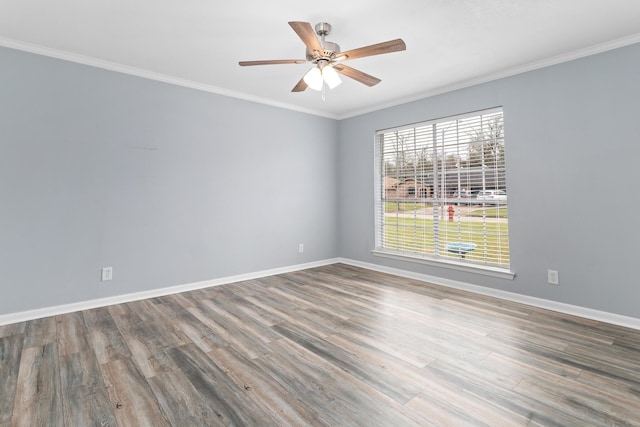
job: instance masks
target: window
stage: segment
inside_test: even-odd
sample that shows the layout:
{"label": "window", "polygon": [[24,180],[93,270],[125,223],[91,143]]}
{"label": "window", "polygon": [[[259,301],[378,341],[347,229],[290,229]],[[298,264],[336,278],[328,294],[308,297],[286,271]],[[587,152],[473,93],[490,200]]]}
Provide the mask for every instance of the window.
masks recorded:
{"label": "window", "polygon": [[376,134],[376,248],[375,253],[406,257],[414,259],[508,272],[510,264],[508,229],[508,201],[505,168],[505,148],[503,114],[501,108],[488,110],[436,120],[399,128],[381,131]]}

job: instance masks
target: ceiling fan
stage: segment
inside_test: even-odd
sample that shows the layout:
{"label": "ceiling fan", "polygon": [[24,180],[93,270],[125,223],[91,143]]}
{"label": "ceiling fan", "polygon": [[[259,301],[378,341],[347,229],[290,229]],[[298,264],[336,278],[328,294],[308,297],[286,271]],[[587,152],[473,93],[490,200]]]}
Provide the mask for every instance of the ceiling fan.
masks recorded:
{"label": "ceiling fan", "polygon": [[[380,79],[343,64],[344,61],[370,56],[406,50],[406,46],[402,38],[341,52],[338,44],[324,40],[331,31],[331,25],[323,22],[315,25],[315,32],[310,23],[294,21],[289,24],[306,46],[306,59],[263,60],[253,61],[240,61],[239,66],[246,66],[284,64],[301,64],[309,62],[314,65],[293,88],[291,92],[302,92],[308,87],[318,91],[324,88],[325,84],[331,89],[341,83],[338,73],[371,87],[379,83]],[[316,35],[320,36],[320,41]]]}

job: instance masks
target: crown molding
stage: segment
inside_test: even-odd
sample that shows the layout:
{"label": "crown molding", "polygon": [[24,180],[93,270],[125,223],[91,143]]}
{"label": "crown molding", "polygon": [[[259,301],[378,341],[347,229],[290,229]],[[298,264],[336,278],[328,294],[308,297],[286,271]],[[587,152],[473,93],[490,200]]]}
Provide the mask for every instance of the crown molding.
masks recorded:
{"label": "crown molding", "polygon": [[229,90],[215,86],[167,75],[100,59],[42,46],[6,38],[0,37],[0,46],[71,62],[143,78],[192,89],[275,107],[336,120],[338,116],[326,112],[305,108],[290,104],[275,101],[241,92]]}
{"label": "crown molding", "polygon": [[290,104],[275,101],[241,92],[230,90],[185,79],[179,78],[121,64],[51,48],[12,39],[0,37],[0,46],[90,66],[188,88],[207,92],[307,114],[338,120],[346,119],[416,101],[442,94],[536,70],[634,44],[640,42],[640,32],[628,36],[570,52],[489,74],[480,77],[418,93],[407,97],[403,97],[387,103],[377,104],[368,108],[356,110],[341,114],[334,114],[318,110],[309,109]]}
{"label": "crown molding", "polygon": [[636,33],[625,37],[566,53],[550,57],[534,62],[488,74],[472,79],[450,85],[443,86],[432,90],[397,99],[388,103],[378,105],[344,114],[338,116],[338,120],[342,120],[404,104],[417,101],[442,94],[509,77],[590,56],[623,47],[638,43],[640,42],[640,33]]}

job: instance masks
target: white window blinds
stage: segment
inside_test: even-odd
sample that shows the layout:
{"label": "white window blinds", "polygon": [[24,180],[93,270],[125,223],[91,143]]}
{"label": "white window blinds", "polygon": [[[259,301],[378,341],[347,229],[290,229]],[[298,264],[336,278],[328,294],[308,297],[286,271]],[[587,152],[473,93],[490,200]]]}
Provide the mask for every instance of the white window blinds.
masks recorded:
{"label": "white window blinds", "polygon": [[501,109],[494,109],[377,132],[376,140],[376,251],[435,260],[446,260],[509,269],[508,207],[505,167],[505,148],[503,114]]}

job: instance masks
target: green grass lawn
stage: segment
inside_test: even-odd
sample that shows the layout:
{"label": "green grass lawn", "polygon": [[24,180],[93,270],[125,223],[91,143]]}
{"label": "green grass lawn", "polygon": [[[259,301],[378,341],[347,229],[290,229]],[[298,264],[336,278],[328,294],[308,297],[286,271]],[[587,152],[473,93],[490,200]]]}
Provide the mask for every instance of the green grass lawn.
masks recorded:
{"label": "green grass lawn", "polygon": [[426,207],[426,203],[410,202],[385,202],[384,208],[386,213],[399,212],[412,211]]}
{"label": "green grass lawn", "polygon": [[[445,247],[447,243],[462,241],[475,243],[477,247],[465,256],[468,260],[494,264],[509,265],[509,247],[507,222],[459,222],[438,221],[438,228],[439,244],[440,250],[438,255],[457,259],[461,257],[457,254],[453,254],[446,251]],[[433,219],[419,218],[404,218],[386,217],[383,234],[384,246],[390,249],[427,254],[434,254],[435,239],[434,224]]]}
{"label": "green grass lawn", "polygon": [[468,216],[475,217],[483,217],[483,215],[488,218],[507,218],[507,207],[499,206],[500,207],[485,208],[481,208],[473,210]]}

